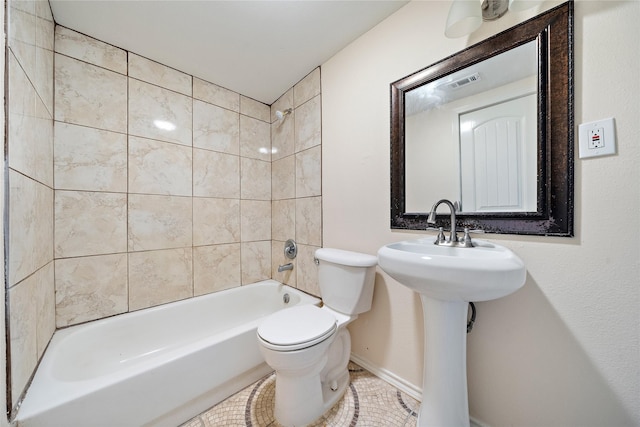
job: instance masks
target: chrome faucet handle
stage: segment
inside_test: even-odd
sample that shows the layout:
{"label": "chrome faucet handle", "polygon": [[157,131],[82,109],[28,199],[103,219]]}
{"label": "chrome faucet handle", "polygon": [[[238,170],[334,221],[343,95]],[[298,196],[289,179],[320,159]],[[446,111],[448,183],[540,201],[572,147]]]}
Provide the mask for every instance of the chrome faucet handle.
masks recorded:
{"label": "chrome faucet handle", "polygon": [[473,245],[471,237],[469,233],[469,229],[468,228],[464,228],[464,234],[461,240],[461,242],[462,246],[467,247],[472,247]]}
{"label": "chrome faucet handle", "polygon": [[471,238],[470,233],[475,232],[480,233],[484,233],[484,230],[471,230],[470,231],[468,227],[464,227],[464,234],[462,238],[460,240],[461,246],[469,248],[469,247],[473,247],[474,245]]}
{"label": "chrome faucet handle", "polygon": [[484,234],[485,232],[484,230],[480,229],[470,229],[467,227],[463,228],[470,233],[479,234]]}
{"label": "chrome faucet handle", "polygon": [[442,244],[446,243],[446,238],[444,232],[443,227],[438,227],[428,226],[424,229],[427,231],[438,231],[438,234],[436,238],[434,243],[437,244]]}
{"label": "chrome faucet handle", "polygon": [[297,254],[297,247],[296,243],[293,239],[289,239],[285,242],[284,251],[284,255],[289,259],[295,259],[295,258]]}

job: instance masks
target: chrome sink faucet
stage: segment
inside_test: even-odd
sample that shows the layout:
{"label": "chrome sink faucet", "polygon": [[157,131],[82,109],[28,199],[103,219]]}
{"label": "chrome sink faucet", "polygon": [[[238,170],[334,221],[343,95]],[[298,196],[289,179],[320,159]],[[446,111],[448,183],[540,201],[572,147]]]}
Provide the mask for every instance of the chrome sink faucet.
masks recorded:
{"label": "chrome sink faucet", "polygon": [[456,231],[456,206],[450,201],[446,199],[442,199],[434,204],[428,217],[427,223],[432,224],[436,224],[436,211],[439,205],[444,203],[449,207],[451,215],[450,220],[451,225],[449,239],[447,240],[441,227],[438,235],[434,243],[437,245],[471,248],[473,245],[468,228],[464,228],[464,236],[459,240]]}

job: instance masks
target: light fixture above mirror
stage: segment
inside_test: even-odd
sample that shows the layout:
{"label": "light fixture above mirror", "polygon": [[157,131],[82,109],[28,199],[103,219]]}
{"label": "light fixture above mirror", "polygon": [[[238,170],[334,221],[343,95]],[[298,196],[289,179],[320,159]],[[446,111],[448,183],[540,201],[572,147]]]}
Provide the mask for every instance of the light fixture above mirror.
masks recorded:
{"label": "light fixture above mirror", "polygon": [[490,21],[495,20],[501,17],[509,10],[516,12],[528,9],[536,6],[543,2],[540,0],[454,0],[450,8],[445,29],[445,36],[449,38],[456,38],[465,36],[470,34],[477,30],[481,25],[483,21]]}

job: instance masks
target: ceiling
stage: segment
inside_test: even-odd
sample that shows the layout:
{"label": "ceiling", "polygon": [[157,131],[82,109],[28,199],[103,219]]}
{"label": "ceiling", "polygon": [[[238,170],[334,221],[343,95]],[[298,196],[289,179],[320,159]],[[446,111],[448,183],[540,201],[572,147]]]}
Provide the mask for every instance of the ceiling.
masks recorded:
{"label": "ceiling", "polygon": [[297,0],[228,1],[146,0],[125,1],[111,0],[49,0],[56,23],[229,89],[269,105],[316,67],[325,62],[336,53],[407,3],[399,0],[321,0]]}
{"label": "ceiling", "polygon": [[405,94],[405,116],[410,116],[435,108],[439,108],[448,103],[497,88],[529,77],[536,76],[538,72],[537,51],[538,43],[534,40],[505,52],[447,75],[411,90]]}

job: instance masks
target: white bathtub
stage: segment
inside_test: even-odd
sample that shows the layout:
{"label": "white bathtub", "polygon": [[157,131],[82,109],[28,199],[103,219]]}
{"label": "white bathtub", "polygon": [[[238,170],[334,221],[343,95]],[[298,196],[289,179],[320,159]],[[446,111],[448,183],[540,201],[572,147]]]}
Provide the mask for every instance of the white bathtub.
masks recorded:
{"label": "white bathtub", "polygon": [[[320,300],[272,280],[261,282],[169,304],[125,314],[56,331],[16,417],[19,427],[45,426],[50,427],[76,426],[107,427],[142,426],[146,425],[175,427],[252,383],[271,371],[260,354],[255,330],[263,317],[280,309],[297,304],[317,304]],[[290,302],[286,305],[282,299],[285,293],[290,294]]]}

